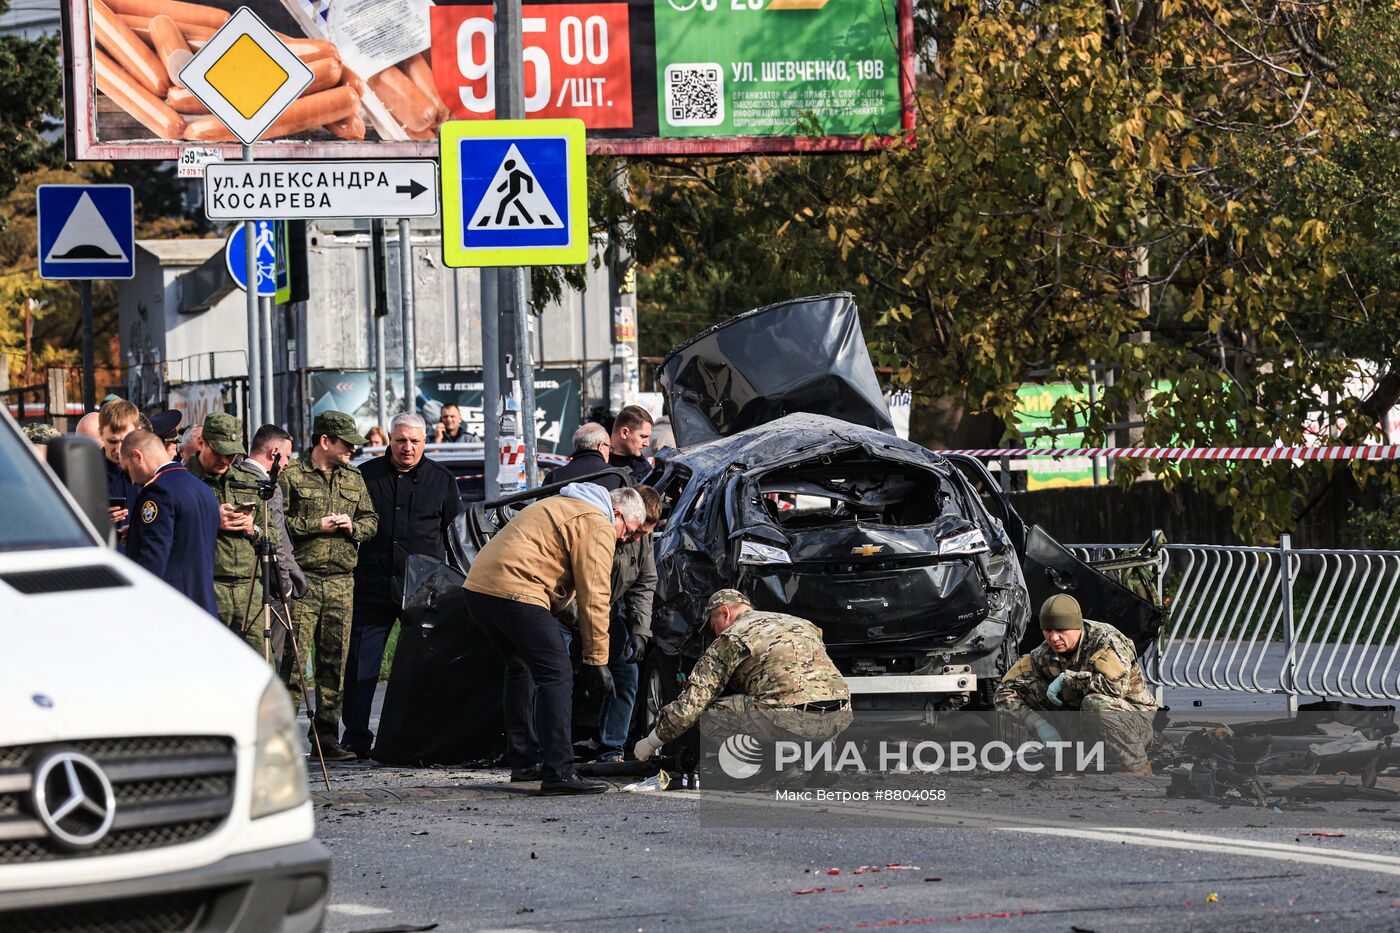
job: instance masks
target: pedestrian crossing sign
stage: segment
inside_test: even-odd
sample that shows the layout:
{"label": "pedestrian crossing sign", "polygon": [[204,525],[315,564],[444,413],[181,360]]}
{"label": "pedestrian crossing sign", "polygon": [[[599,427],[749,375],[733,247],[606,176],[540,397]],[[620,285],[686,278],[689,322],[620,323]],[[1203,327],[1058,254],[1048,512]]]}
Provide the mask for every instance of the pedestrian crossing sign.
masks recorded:
{"label": "pedestrian crossing sign", "polygon": [[444,262],[451,267],[482,267],[581,264],[589,260],[584,122],[576,119],[496,121],[453,121],[443,124],[440,133],[440,161],[442,174]]}

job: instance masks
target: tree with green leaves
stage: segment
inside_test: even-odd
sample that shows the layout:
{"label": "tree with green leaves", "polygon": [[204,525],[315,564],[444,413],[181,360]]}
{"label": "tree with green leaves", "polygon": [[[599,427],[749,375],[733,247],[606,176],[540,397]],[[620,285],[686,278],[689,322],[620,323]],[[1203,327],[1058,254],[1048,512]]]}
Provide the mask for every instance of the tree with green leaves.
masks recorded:
{"label": "tree with green leaves", "polygon": [[[917,92],[918,126],[910,142],[851,156],[754,160],[636,170],[649,192],[640,204],[638,247],[653,275],[643,278],[644,309],[713,308],[719,317],[765,300],[844,286],[859,293],[877,354],[915,394],[910,433],[929,447],[991,446],[1016,439],[1016,389],[1028,380],[1086,382],[1090,360],[1114,376],[1093,408],[1065,401],[1055,413],[1058,424],[1083,427],[1090,442],[1105,441],[1115,423],[1142,422],[1133,436],[1147,444],[1264,445],[1305,441],[1320,425],[1344,441],[1375,439],[1379,420],[1400,398],[1400,284],[1396,277],[1397,139],[1396,3],[1270,3],[1257,7],[1217,0],[1026,4],[923,0],[920,19],[937,54]],[[1168,483],[1187,478],[1233,509],[1237,529],[1254,539],[1288,526],[1345,468],[1189,464],[1157,467]],[[1127,481],[1143,468],[1131,461],[1118,472]],[[1152,396],[1158,379],[1172,389]]]}

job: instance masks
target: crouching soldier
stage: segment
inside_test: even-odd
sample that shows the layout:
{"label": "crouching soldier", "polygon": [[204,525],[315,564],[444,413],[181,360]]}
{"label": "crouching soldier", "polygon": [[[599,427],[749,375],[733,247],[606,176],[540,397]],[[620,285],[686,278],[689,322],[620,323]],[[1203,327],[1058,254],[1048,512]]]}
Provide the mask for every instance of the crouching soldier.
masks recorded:
{"label": "crouching soldier", "polygon": [[[1152,774],[1146,753],[1153,735],[1151,720],[1157,705],[1142,676],[1133,644],[1122,632],[1104,623],[1084,619],[1078,601],[1065,593],[1050,597],[1040,608],[1040,624],[1045,642],[1020,659],[1005,675],[993,699],[996,709],[1020,714],[1023,721],[1043,742],[1062,741],[1059,725],[1076,732],[1073,738],[1104,741],[1109,765],[1131,774]],[[1082,717],[1055,717],[1055,726],[1037,713],[1079,711]]]}
{"label": "crouching soldier", "polygon": [[711,732],[784,735],[817,741],[829,740],[851,725],[849,686],[826,652],[820,630],[810,622],[791,615],[755,610],[747,597],[732,588],[714,592],[706,606],[708,623],[715,638],[693,669],[680,696],[661,710],[655,730],[635,744],[633,755],[639,760],[649,759],[662,746],[679,738],[700,720],[701,714],[710,711],[704,730],[708,739]]}

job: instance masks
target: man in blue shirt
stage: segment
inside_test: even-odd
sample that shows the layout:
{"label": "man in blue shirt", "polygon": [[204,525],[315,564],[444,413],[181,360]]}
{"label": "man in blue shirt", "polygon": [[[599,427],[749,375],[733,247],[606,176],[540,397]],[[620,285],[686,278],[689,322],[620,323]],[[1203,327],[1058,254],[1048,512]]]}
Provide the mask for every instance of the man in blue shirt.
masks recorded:
{"label": "man in blue shirt", "polygon": [[215,546],[220,524],[219,502],[211,489],[179,463],[171,461],[163,440],[152,432],[140,429],[130,432],[121,442],[121,462],[127,472],[141,487],[134,501],[127,539],[127,557],[171,585],[218,619],[213,583]]}

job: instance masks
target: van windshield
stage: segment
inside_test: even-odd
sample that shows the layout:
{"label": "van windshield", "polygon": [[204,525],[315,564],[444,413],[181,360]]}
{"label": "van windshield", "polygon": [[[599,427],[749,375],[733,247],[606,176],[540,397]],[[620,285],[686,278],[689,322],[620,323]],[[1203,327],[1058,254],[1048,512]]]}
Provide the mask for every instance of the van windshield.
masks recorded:
{"label": "van windshield", "polygon": [[14,429],[12,422],[0,416],[0,551],[90,547],[95,543],[29,447],[29,442]]}

